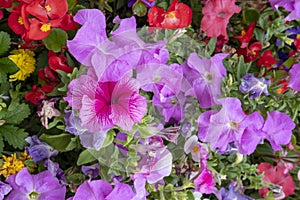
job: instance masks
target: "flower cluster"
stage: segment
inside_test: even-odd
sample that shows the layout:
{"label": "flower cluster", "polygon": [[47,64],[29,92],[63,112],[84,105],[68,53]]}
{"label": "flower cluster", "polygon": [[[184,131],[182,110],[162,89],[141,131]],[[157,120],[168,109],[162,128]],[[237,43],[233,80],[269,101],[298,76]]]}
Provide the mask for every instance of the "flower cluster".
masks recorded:
{"label": "flower cluster", "polygon": [[299,199],[300,164],[300,119],[299,115],[300,105],[300,36],[299,11],[300,5],[298,0],[241,1],[231,0],[193,0],[189,1],[169,0],[72,1],[38,0],[0,0],[0,177],[0,199],[58,199],[78,200],[85,199],[106,200],[123,199],[134,200],[157,199],[228,199],[249,200],[261,198],[272,199]]}

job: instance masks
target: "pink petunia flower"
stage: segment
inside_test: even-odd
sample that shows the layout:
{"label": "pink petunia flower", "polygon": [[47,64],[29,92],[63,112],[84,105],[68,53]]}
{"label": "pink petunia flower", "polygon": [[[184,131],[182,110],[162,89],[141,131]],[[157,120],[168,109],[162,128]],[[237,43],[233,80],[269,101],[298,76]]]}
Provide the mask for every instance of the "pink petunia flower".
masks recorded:
{"label": "pink petunia flower", "polygon": [[226,31],[226,27],[229,21],[229,20],[234,13],[239,13],[241,10],[241,8],[235,5],[235,0],[210,0],[206,2],[204,7],[202,11],[203,15],[204,15],[201,22],[201,30],[205,31],[206,35],[210,37],[217,37],[221,35],[223,35],[224,36],[226,40],[228,40],[228,36]]}

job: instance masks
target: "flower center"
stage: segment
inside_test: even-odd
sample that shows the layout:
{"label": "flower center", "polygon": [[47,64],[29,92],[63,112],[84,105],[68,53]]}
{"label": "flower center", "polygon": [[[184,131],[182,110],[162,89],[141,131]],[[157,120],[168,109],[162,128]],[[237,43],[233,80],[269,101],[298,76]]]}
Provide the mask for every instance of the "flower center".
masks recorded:
{"label": "flower center", "polygon": [[225,14],[225,12],[219,12],[217,16],[223,18],[224,18]]}
{"label": "flower center", "polygon": [[47,12],[51,11],[51,7],[48,5],[46,6],[45,7],[45,8]]}
{"label": "flower center", "polygon": [[38,200],[39,195],[40,194],[34,191],[32,191],[29,195],[29,199],[32,200]]}
{"label": "flower center", "polygon": [[194,146],[193,148],[193,152],[196,153],[199,151],[199,147],[198,146]]}
{"label": "flower center", "polygon": [[213,75],[210,73],[206,73],[205,75],[205,79],[209,82],[211,82],[213,79]]}
{"label": "flower center", "polygon": [[51,26],[48,24],[43,24],[40,29],[41,31],[46,32],[50,30]]}
{"label": "flower center", "polygon": [[21,16],[18,18],[18,23],[22,25],[24,24]]}
{"label": "flower center", "polygon": [[175,12],[170,12],[168,15],[169,18],[175,18]]}
{"label": "flower center", "polygon": [[238,130],[238,123],[230,121],[229,124],[230,128],[236,130]]}

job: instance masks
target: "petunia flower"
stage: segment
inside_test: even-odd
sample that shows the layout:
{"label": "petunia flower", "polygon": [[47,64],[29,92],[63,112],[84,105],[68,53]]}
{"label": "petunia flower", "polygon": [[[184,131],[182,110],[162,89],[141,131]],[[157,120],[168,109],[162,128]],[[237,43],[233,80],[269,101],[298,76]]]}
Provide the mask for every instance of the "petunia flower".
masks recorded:
{"label": "petunia flower", "polygon": [[122,199],[127,200],[132,199],[135,195],[135,194],[130,186],[130,185],[122,183],[121,184],[118,180],[114,179],[114,187],[110,194],[106,197],[106,200],[111,200]]}
{"label": "petunia flower", "polygon": [[218,104],[218,96],[222,94],[221,91],[221,81],[223,77],[224,77],[226,73],[226,69],[223,65],[222,60],[228,55],[224,54],[218,54],[214,55],[211,59],[203,58],[199,58],[196,53],[192,53],[189,57],[186,63],[182,64],[184,76],[191,85],[192,86],[198,100],[201,108],[208,108]]}
{"label": "petunia flower", "polygon": [[206,167],[199,175],[196,179],[194,179],[195,190],[205,194],[210,194],[214,191],[214,187],[216,184],[213,179],[213,175],[210,170],[209,171]]}
{"label": "petunia flower", "polygon": [[[262,172],[264,175],[263,180],[271,183],[274,184],[281,186],[280,190],[283,192],[283,196],[279,199],[282,199],[290,195],[293,195],[296,186],[291,175],[288,173],[284,173],[284,168],[280,166],[274,166],[269,163],[263,162],[257,166],[260,175]],[[266,197],[266,193],[270,190],[266,188],[259,190],[259,194],[264,197]]]}
{"label": "petunia flower", "polygon": [[300,2],[297,0],[269,0],[270,3],[274,10],[278,10],[280,6],[281,7],[285,8],[288,11],[290,11],[290,14],[284,19],[288,21],[294,20],[300,18]]}
{"label": "petunia flower", "polygon": [[240,200],[254,200],[254,199],[247,196],[242,193],[242,191],[239,191],[239,190],[236,185],[236,183],[230,183],[229,188],[229,190],[224,189],[223,186],[217,194],[218,200],[231,200],[235,199]]}
{"label": "petunia flower", "polygon": [[81,168],[81,170],[84,174],[89,176],[91,179],[96,178],[99,174],[100,167],[99,163],[98,163],[91,165],[87,166],[83,165]]}
{"label": "petunia flower", "polygon": [[274,151],[280,150],[281,148],[280,144],[281,145],[285,145],[289,143],[291,139],[292,134],[292,130],[294,129],[296,125],[290,117],[290,116],[284,113],[275,110],[269,113],[268,112],[267,118],[262,129],[265,133],[266,134],[266,138],[270,143]]}
{"label": "petunia flower", "polygon": [[239,13],[241,10],[241,8],[235,5],[235,0],[210,0],[205,2],[205,4],[202,10],[203,15],[204,15],[201,21],[200,29],[204,31],[208,37],[217,37],[221,35],[223,35],[224,36],[226,40],[228,40],[228,36],[227,34],[226,27],[229,22],[229,20],[234,13]]}
{"label": "petunia flower", "polygon": [[168,10],[165,13],[164,9],[156,6],[153,6],[150,10],[148,14],[148,20],[150,27],[165,28],[167,29],[184,28],[191,24],[192,18],[192,12],[191,8],[187,5],[183,3],[178,3],[178,0],[173,0]]}
{"label": "petunia flower", "polygon": [[269,94],[269,93],[267,89],[268,85],[270,82],[270,80],[265,80],[265,78],[264,77],[260,78],[256,78],[253,74],[248,74],[241,78],[241,83],[239,87],[240,91],[245,94],[248,93],[250,93],[249,97],[252,98],[258,98],[263,93],[268,96]]}
{"label": "petunia flower", "polygon": [[219,99],[219,101],[222,106],[221,110],[218,112],[214,110],[207,111],[201,114],[198,119],[198,136],[201,141],[205,142],[209,142],[212,150],[217,148],[221,151],[226,150],[228,143],[236,141],[240,141],[242,135],[245,128],[240,125],[246,116],[242,109],[239,99],[231,97]]}
{"label": "petunia flower", "polygon": [[60,184],[57,178],[53,177],[49,171],[43,171],[38,174],[34,175],[29,174],[27,168],[23,168],[19,173],[15,175],[11,175],[6,181],[10,184],[13,189],[12,190],[6,199],[9,200],[24,199],[57,200],[65,200],[66,188]]}
{"label": "petunia flower", "polygon": [[36,135],[32,135],[34,136],[28,137],[24,140],[31,145],[28,147],[27,145],[25,148],[28,153],[32,158],[34,162],[43,161],[47,159],[50,159],[50,157],[59,155],[58,154],[58,151],[56,150],[51,146],[44,142],[41,142]]}
{"label": "petunia flower", "polygon": [[7,195],[12,189],[12,188],[9,184],[3,183],[1,180],[0,182],[0,200],[3,200],[5,195]]}
{"label": "petunia flower", "polygon": [[300,74],[300,64],[294,64],[290,70],[289,72],[290,76],[290,79],[288,85],[289,87],[296,91],[300,91],[300,82],[299,78]]}

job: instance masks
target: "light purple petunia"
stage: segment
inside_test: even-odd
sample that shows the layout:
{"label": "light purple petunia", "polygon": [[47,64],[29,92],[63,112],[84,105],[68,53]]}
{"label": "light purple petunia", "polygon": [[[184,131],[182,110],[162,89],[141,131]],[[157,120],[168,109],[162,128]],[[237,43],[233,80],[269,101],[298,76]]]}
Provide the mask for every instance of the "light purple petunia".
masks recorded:
{"label": "light purple petunia", "polygon": [[13,188],[11,192],[6,199],[9,200],[17,200],[15,199],[22,200],[34,199],[45,200],[65,200],[66,188],[59,183],[58,179],[52,176],[52,174],[48,171],[44,171],[32,176],[28,171],[27,168],[24,168],[16,174],[12,175],[8,177],[7,181]]}
{"label": "light purple petunia", "polygon": [[212,150],[217,148],[221,151],[224,151],[229,143],[236,141],[240,141],[243,132],[246,127],[240,126],[240,124],[246,116],[242,109],[240,100],[236,98],[228,97],[230,98],[225,98],[219,99],[219,103],[223,106],[219,112],[213,111],[207,111],[201,114],[198,119],[198,138],[204,142],[209,142],[211,146]]}
{"label": "light purple petunia", "polygon": [[219,103],[217,102],[218,96],[222,94],[221,91],[221,82],[226,73],[226,70],[221,61],[228,55],[224,54],[217,54],[210,59],[204,58],[199,58],[196,53],[192,53],[186,62],[182,64],[184,76],[192,86],[199,102],[201,108],[209,108]]}
{"label": "light purple petunia", "polygon": [[270,143],[274,151],[281,150],[281,145],[285,145],[289,143],[291,139],[292,134],[292,130],[294,129],[296,125],[290,117],[290,116],[284,113],[277,111],[273,111],[269,113],[262,129],[265,133],[266,134],[266,138]]}
{"label": "light purple petunia", "polygon": [[81,184],[77,190],[75,196],[67,199],[70,200],[81,200],[86,199],[88,198],[90,200],[104,200],[112,191],[112,187],[107,181],[101,180],[95,180],[93,181],[86,181]]}
{"label": "light purple petunia", "polygon": [[107,200],[114,200],[121,199],[128,200],[132,199],[135,195],[135,194],[132,189],[128,184],[121,183],[115,179],[114,180],[114,188],[110,194],[104,199]]}
{"label": "light purple petunia", "polygon": [[288,86],[294,90],[296,91],[300,91],[300,78],[299,80],[300,74],[300,64],[294,64],[290,70],[289,72],[290,74],[290,78]]}
{"label": "light purple petunia", "polygon": [[12,188],[9,184],[3,183],[1,180],[0,182],[0,200],[3,200],[5,195],[7,195],[12,189]]}
{"label": "light purple petunia", "polygon": [[288,11],[290,11],[290,14],[284,19],[288,21],[294,20],[300,18],[300,1],[298,0],[269,0],[270,3],[274,10],[278,10],[279,7],[283,7],[284,8]]}

